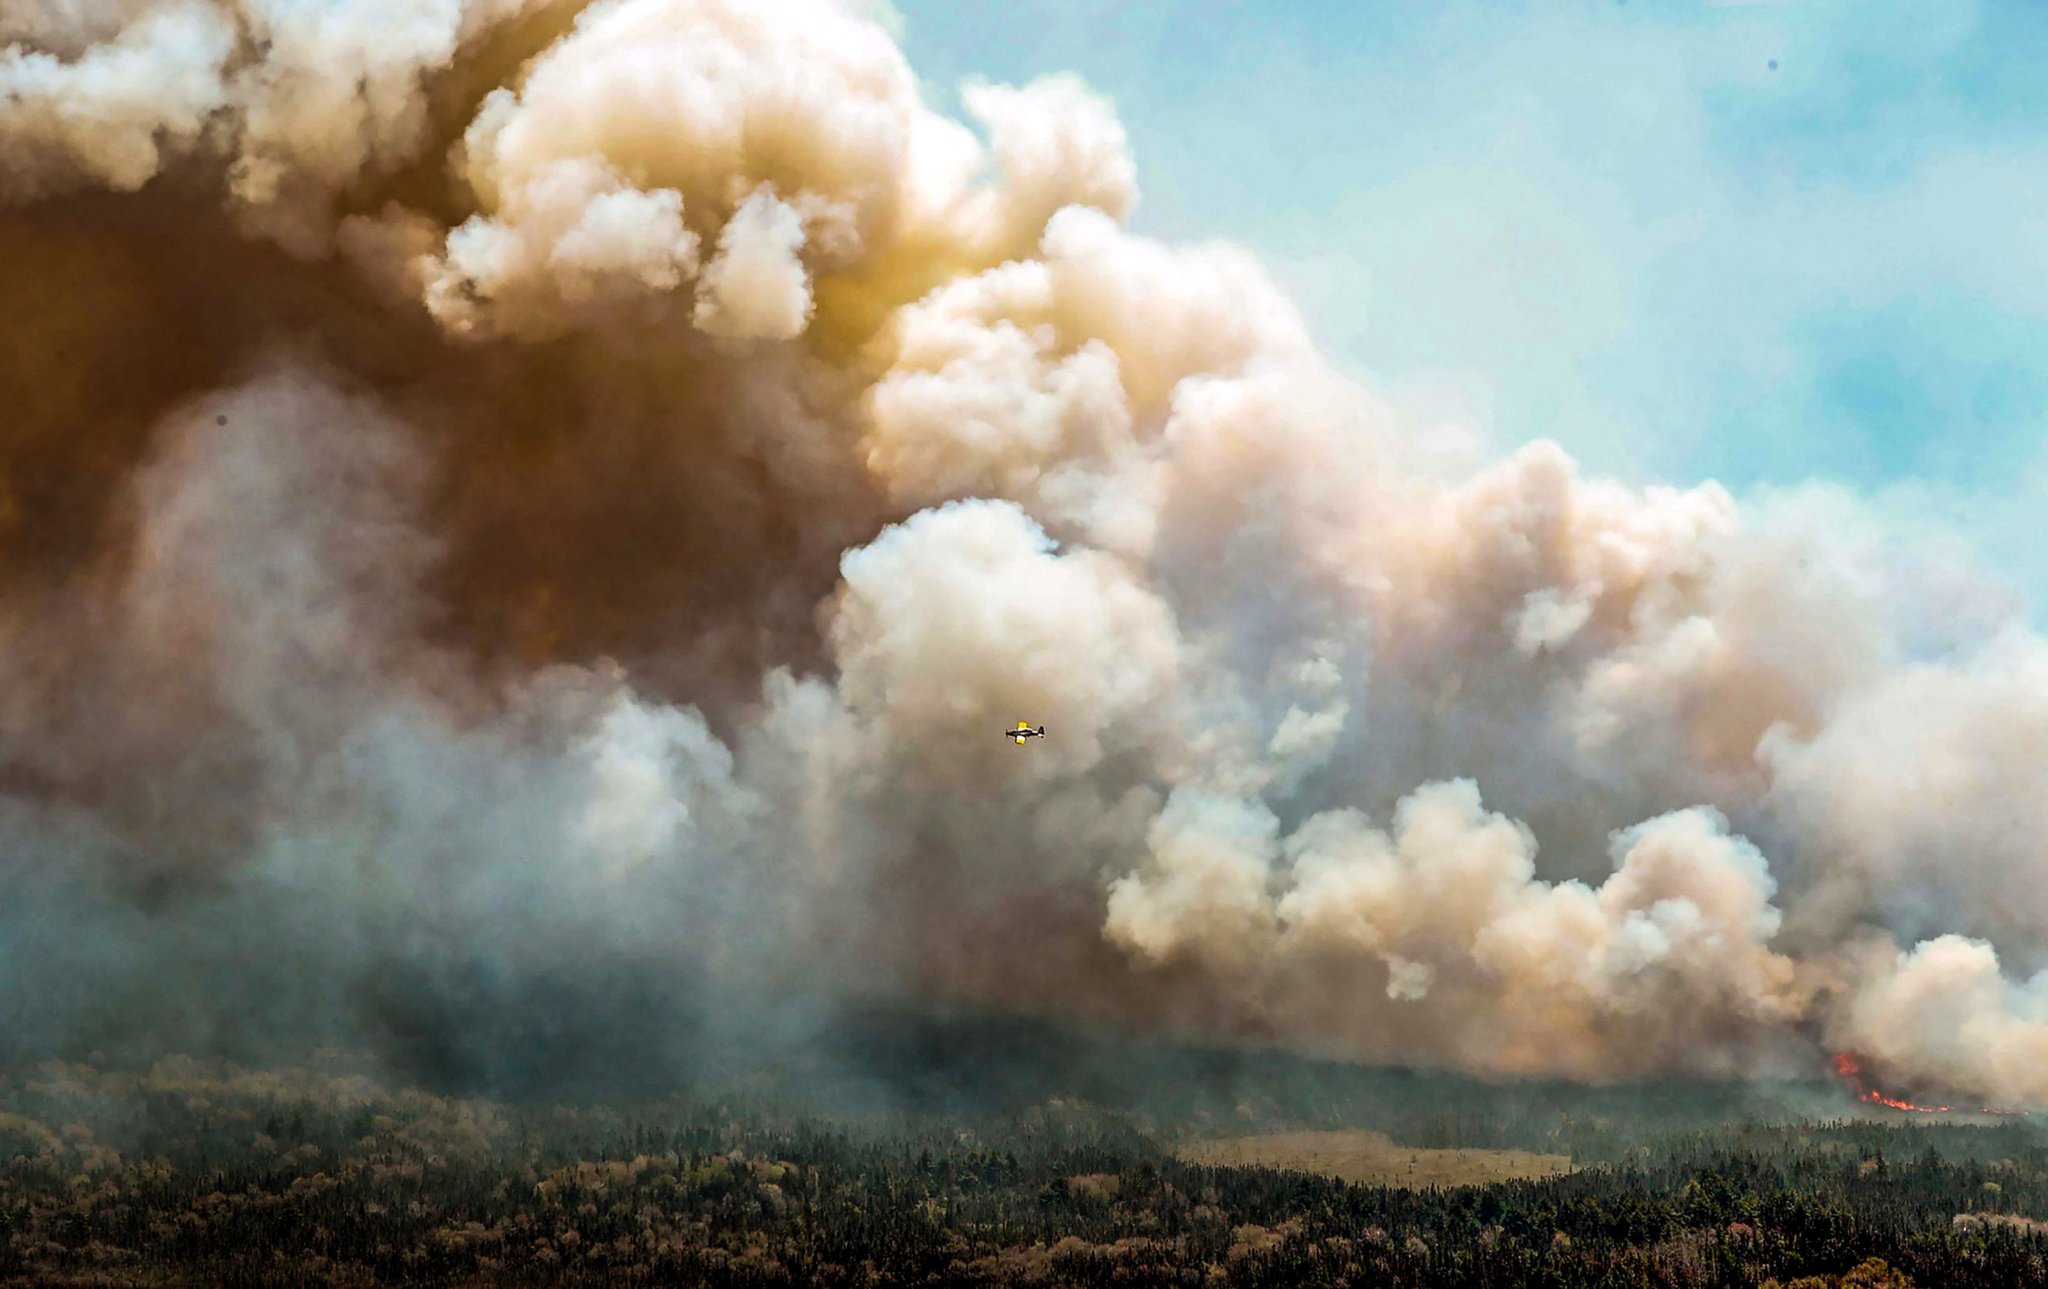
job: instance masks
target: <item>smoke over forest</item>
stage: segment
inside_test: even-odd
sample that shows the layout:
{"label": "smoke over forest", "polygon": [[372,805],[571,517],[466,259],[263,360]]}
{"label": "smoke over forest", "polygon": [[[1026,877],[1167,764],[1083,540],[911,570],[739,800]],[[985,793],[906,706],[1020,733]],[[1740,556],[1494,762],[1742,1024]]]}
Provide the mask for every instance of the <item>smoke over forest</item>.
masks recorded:
{"label": "smoke over forest", "polygon": [[[1227,245],[1167,246],[1128,231],[1141,177],[1111,103],[1070,77],[966,89],[964,123],[928,107],[900,50],[864,9],[808,0],[355,0],[317,7],[261,0],[0,0],[0,1016],[0,1052],[255,1053],[334,1040],[492,1079],[554,1060],[689,1065],[744,1043],[790,1045],[874,1006],[1011,1012],[1102,1031],[1277,1046],[1316,1056],[1567,1079],[1817,1074],[1840,1049],[1891,1075],[2003,1104],[2047,1104],[2048,645],[1988,580],[1927,558],[1859,506],[1747,515],[1719,485],[1642,487],[1586,476],[1552,443],[1467,462],[1336,370],[1257,262]],[[1022,718],[1051,736],[1016,748],[997,733]]]}

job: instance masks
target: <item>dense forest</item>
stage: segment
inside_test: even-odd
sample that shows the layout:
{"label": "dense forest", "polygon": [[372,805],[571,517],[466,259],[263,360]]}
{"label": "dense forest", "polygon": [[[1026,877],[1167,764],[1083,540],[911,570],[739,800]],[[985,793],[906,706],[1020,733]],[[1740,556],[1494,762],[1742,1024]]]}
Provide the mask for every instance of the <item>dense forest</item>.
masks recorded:
{"label": "dense forest", "polygon": [[[1339,1114],[1377,1085],[1395,1109],[1410,1075],[1295,1073],[1250,1089],[1236,1069],[1231,1124],[1216,1123],[1221,1087],[1187,1075],[1161,1080],[1163,1115],[1051,1096],[1030,1104],[904,1104],[835,1116],[770,1079],[665,1098],[549,1105],[397,1089],[335,1063],[269,1071],[174,1059],[132,1072],[58,1061],[10,1069],[0,1079],[0,1279],[11,1284],[470,1284],[501,1283],[1267,1285],[2042,1285],[2048,1274],[2048,1145],[2033,1123],[1959,1124],[1713,1117],[1743,1107],[1724,1090],[1609,1089],[1628,1115],[1588,1116],[1585,1089],[1490,1089],[1517,1105],[1524,1137],[1574,1143],[1574,1172],[1548,1180],[1422,1191],[1352,1184],[1291,1171],[1196,1166],[1173,1154],[1186,1135]],[[1452,1135],[1462,1117],[1481,1137],[1512,1135],[1475,1109],[1488,1088],[1437,1079],[1437,1114],[1419,1113],[1403,1143]],[[1696,1125],[1676,1131],[1639,1108],[1674,1114],[1686,1104]]]}

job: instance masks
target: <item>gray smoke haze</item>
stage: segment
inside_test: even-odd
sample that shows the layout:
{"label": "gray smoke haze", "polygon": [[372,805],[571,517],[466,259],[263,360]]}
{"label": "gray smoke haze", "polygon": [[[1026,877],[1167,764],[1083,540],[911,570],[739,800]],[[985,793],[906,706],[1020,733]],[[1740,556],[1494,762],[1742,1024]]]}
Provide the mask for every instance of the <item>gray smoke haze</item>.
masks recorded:
{"label": "gray smoke haze", "polygon": [[[927,109],[901,53],[864,7],[723,0],[0,3],[0,1030],[8,1049],[260,1050],[342,1034],[411,1058],[484,1067],[566,1047],[674,1058],[875,999],[1013,1009],[1080,1023],[1498,1075],[1803,1074],[1845,1046],[1899,1074],[2004,1102],[2048,1103],[2048,974],[2047,767],[2048,645],[1970,572],[1930,562],[1846,498],[1746,515],[1719,486],[1638,488],[1586,477],[1547,442],[1465,470],[1332,369],[1257,263],[1228,246],[1168,247],[1127,232],[1138,174],[1110,104],[1069,78],[967,91],[974,130]],[[1021,750],[995,736],[1020,717],[1052,733]]]}

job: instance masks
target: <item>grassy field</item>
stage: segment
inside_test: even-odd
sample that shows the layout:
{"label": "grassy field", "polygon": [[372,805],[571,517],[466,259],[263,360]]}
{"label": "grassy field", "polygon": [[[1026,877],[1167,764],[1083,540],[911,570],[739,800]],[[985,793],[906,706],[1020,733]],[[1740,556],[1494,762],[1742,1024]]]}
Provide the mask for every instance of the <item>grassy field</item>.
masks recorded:
{"label": "grassy field", "polygon": [[1359,1131],[1299,1131],[1183,1142],[1174,1152],[1185,1161],[1209,1165],[1254,1166],[1321,1174],[1356,1183],[1418,1187],[1480,1185],[1501,1181],[1545,1178],[1570,1172],[1572,1163],[1567,1156],[1515,1150],[1471,1149],[1425,1149],[1396,1145],[1383,1133]]}

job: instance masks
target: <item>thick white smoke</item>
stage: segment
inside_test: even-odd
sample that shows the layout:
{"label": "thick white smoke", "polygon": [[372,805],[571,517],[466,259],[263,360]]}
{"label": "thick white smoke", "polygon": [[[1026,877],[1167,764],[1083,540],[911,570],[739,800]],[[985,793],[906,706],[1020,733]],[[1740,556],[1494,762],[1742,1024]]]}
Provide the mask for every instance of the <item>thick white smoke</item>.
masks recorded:
{"label": "thick white smoke", "polygon": [[[1333,373],[1261,268],[1230,247],[1171,248],[1128,232],[1136,172],[1110,105],[1070,78],[966,91],[978,134],[929,110],[890,36],[860,11],[816,0],[287,5],[187,2],[0,7],[0,245],[23,272],[0,288],[19,416],[0,432],[0,980],[22,1044],[86,1041],[151,1017],[169,1043],[319,1019],[461,1034],[486,1010],[531,1005],[514,982],[623,964],[716,1011],[773,993],[947,997],[1376,1060],[1579,1077],[1796,1068],[1824,1044],[1852,1045],[1896,1072],[2011,1101],[2048,1102],[2048,987],[2007,973],[2048,967],[2048,908],[2037,893],[2048,825],[2048,647],[1954,571],[1900,570],[1873,520],[1836,498],[1844,525],[1745,515],[1725,492],[1591,481],[1545,442],[1449,480],[1372,396]],[[1972,630],[1928,636],[1921,606],[1969,602]],[[1018,718],[1050,730],[1022,749],[997,736]]]}

